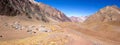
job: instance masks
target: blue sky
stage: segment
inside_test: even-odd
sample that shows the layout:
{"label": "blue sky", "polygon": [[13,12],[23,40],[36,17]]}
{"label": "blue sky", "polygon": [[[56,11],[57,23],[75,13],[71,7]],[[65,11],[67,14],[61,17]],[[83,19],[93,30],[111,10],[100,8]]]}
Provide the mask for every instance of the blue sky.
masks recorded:
{"label": "blue sky", "polygon": [[55,8],[56,8],[64,13],[68,16],[70,17],[71,16],[87,16],[91,15],[95,13],[102,8],[107,6],[116,5],[119,7],[120,7],[120,0],[36,0],[37,2],[41,2],[45,4],[49,5]]}

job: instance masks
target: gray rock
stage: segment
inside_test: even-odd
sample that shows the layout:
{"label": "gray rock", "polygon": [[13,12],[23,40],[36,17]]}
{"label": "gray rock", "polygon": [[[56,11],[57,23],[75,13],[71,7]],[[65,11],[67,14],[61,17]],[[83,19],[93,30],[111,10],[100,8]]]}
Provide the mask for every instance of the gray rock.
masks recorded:
{"label": "gray rock", "polygon": [[39,28],[39,31],[42,32],[51,32],[51,30],[49,29],[43,28]]}

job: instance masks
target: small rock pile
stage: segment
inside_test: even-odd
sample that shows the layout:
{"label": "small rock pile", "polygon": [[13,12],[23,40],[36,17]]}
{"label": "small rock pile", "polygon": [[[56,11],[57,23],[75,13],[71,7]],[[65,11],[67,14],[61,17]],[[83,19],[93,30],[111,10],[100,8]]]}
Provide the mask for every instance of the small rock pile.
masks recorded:
{"label": "small rock pile", "polygon": [[4,25],[7,26],[11,26],[13,29],[18,30],[27,30],[25,31],[31,33],[44,32],[51,32],[53,31],[47,28],[46,27],[46,26],[41,25],[37,26],[31,25],[25,25],[19,24],[21,23],[17,21],[12,24],[5,23]]}
{"label": "small rock pile", "polygon": [[17,30],[23,30],[24,28],[25,27],[20,24],[18,23],[20,22],[16,22],[11,25],[13,29],[14,28]]}

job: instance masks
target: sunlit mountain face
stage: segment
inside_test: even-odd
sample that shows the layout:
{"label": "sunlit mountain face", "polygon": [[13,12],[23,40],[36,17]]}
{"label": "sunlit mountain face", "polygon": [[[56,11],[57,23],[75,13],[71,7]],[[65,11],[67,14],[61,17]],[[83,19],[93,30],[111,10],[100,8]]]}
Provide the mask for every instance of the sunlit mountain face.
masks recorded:
{"label": "sunlit mountain face", "polygon": [[[55,8],[59,9],[60,10],[66,14],[66,15],[70,17],[73,16],[78,16],[76,17],[82,16],[86,16],[91,15],[95,13],[100,10],[100,9],[105,7],[106,6],[118,5],[116,6],[120,7],[119,1],[120,2],[119,0],[59,0],[61,1],[57,0],[36,0],[37,2],[41,2],[49,5],[54,7]],[[66,4],[66,2],[67,2],[67,3]]]}
{"label": "sunlit mountain face", "polygon": [[120,45],[120,7],[119,0],[0,0],[0,45]]}

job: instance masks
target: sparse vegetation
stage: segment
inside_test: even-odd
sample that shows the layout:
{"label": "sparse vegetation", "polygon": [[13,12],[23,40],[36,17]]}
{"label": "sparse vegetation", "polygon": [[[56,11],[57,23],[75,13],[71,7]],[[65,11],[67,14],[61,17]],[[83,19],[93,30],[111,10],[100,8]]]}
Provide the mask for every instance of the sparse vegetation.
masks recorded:
{"label": "sparse vegetation", "polygon": [[41,3],[31,2],[34,0],[0,0],[0,45],[120,45],[120,26],[120,9],[116,7],[112,6],[108,6],[102,9],[94,15],[90,16],[84,23],[76,21],[77,22],[71,22],[71,20],[61,12],[60,11],[49,6]]}

